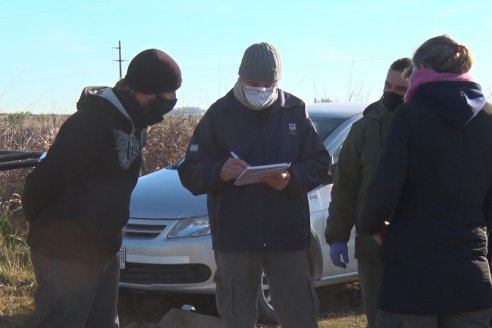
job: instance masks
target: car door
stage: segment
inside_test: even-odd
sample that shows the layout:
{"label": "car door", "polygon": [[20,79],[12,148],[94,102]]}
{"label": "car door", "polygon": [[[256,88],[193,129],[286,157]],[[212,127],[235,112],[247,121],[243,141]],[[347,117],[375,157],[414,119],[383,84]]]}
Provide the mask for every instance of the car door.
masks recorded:
{"label": "car door", "polygon": [[[354,257],[355,245],[355,228],[352,229],[351,235],[348,244],[347,242],[349,257],[349,263],[345,269],[334,266],[331,261],[329,254],[329,246],[324,239],[324,231],[326,227],[329,203],[331,202],[331,197],[332,185],[331,183],[320,189],[320,196],[323,203],[323,216],[324,218],[322,228],[323,226],[323,236],[321,244],[323,245],[322,250],[323,263],[322,270],[322,276],[327,277],[335,275],[346,274],[357,272],[357,264]],[[341,132],[338,137],[331,145],[328,150],[332,157],[333,168],[336,168],[342,147],[350,129],[351,124]]]}

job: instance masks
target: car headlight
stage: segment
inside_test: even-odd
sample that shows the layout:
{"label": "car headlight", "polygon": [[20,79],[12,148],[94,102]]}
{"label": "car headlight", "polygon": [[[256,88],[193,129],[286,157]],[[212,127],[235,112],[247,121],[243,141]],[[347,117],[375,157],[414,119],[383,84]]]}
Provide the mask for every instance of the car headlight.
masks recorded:
{"label": "car headlight", "polygon": [[201,216],[197,217],[187,218],[180,220],[168,235],[168,238],[191,237],[196,237],[205,235],[210,234],[210,228],[208,216]]}

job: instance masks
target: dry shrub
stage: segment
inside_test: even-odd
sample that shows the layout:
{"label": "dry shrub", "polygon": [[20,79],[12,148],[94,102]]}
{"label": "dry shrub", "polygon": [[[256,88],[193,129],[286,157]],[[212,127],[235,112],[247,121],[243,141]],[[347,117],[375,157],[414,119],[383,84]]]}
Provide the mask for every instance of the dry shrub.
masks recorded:
{"label": "dry shrub", "polygon": [[36,151],[44,151],[48,149],[62,124],[68,116],[64,115],[31,115],[27,113],[17,113],[6,115],[0,119],[0,149],[5,150]]}
{"label": "dry shrub", "polygon": [[[31,115],[27,113],[17,113],[0,116],[0,150],[37,151],[46,151],[53,141],[59,128],[68,116],[60,115]],[[13,209],[19,206],[20,202],[18,196],[23,188],[24,180],[31,170],[30,168],[25,168],[6,171],[0,171],[0,212]]]}
{"label": "dry shrub", "polygon": [[166,166],[179,159],[184,155],[194,129],[201,116],[187,115],[181,116],[169,116],[161,123],[149,128],[148,135],[147,145],[144,149],[144,158],[143,173],[150,173]]}
{"label": "dry shrub", "polygon": [[[17,114],[0,115],[0,150],[43,151],[47,151],[54,139],[59,129],[68,116],[62,115],[31,115],[27,113],[15,113]],[[143,173],[150,173],[171,163],[183,156],[192,133],[201,116],[182,115],[180,116],[167,116],[163,122],[149,127],[147,145],[144,149],[144,158]],[[11,210],[19,205],[18,196],[22,191],[24,182],[31,169],[27,168],[7,171],[0,171],[0,211]]]}

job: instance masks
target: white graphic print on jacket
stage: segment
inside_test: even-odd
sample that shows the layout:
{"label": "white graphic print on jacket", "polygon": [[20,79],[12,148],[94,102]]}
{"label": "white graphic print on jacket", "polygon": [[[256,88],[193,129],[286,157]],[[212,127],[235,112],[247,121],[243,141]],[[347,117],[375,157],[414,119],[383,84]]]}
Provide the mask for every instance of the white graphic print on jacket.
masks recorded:
{"label": "white graphic print on jacket", "polygon": [[140,137],[141,138],[137,138],[135,129],[129,134],[124,133],[123,131],[117,130],[113,130],[113,134],[115,142],[115,147],[117,154],[119,162],[122,168],[128,169],[135,159],[140,155],[144,145],[145,145],[146,134],[147,130],[141,130]]}

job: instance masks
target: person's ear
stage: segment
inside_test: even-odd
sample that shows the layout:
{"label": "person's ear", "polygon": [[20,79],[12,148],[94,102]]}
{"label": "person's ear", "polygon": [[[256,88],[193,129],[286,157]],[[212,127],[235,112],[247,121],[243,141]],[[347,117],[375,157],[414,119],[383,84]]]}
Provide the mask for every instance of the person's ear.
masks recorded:
{"label": "person's ear", "polygon": [[492,115],[492,104],[487,102],[484,107],[483,109],[487,114]]}

